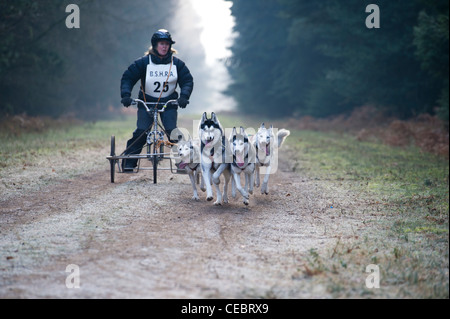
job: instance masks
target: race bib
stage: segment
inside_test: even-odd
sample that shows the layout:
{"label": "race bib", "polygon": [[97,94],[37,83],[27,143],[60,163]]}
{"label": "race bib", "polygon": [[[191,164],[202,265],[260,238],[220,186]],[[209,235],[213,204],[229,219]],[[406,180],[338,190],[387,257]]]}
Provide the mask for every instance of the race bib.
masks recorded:
{"label": "race bib", "polygon": [[149,63],[147,67],[145,92],[148,95],[155,98],[164,98],[168,97],[174,93],[177,85],[178,75],[176,66],[172,64],[153,64],[151,57],[149,55]]}

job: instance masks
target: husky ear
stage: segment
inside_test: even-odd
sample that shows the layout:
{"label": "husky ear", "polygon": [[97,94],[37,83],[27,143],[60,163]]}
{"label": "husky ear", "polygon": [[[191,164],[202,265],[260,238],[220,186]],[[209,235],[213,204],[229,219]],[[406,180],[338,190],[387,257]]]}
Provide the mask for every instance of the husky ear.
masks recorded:
{"label": "husky ear", "polygon": [[230,139],[229,137],[230,142],[232,142],[234,137],[237,135],[236,128],[237,127],[233,127],[233,129],[230,135]]}
{"label": "husky ear", "polygon": [[236,135],[236,129],[234,126],[233,129],[230,134],[230,138],[229,136],[228,141],[231,143],[233,143],[233,140]]}
{"label": "husky ear", "polygon": [[262,123],[260,128],[263,129],[265,129],[265,123]]}
{"label": "husky ear", "polygon": [[202,123],[206,122],[207,118],[207,114],[205,111],[202,117],[201,122]]}
{"label": "husky ear", "polygon": [[246,134],[245,130],[241,125],[240,130],[240,134],[243,136],[247,135]]}
{"label": "husky ear", "polygon": [[178,137],[178,142],[182,142],[185,141],[184,136],[183,134],[179,134]]}
{"label": "husky ear", "polygon": [[211,115],[211,120],[218,126],[221,131],[222,135],[224,131],[224,130],[219,120],[214,112],[212,112]]}
{"label": "husky ear", "polygon": [[211,114],[211,120],[216,123],[218,122],[216,114],[213,112]]}
{"label": "husky ear", "polygon": [[247,138],[248,142],[250,140],[249,137],[249,136],[243,127],[241,127],[242,133],[242,134],[246,140]]}

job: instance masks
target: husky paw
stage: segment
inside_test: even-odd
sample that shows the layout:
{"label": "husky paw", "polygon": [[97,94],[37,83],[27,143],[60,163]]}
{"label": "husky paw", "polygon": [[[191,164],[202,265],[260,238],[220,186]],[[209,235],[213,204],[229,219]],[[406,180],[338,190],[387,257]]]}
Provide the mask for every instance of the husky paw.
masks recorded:
{"label": "husky paw", "polygon": [[265,195],[263,194],[268,195],[269,193],[269,189],[267,184],[263,184],[261,188],[261,194],[262,194]]}
{"label": "husky paw", "polygon": [[221,206],[222,204],[222,202],[221,201],[218,201],[214,202],[214,205],[217,206]]}
{"label": "husky paw", "polygon": [[199,201],[200,201],[200,198],[196,195],[195,194],[192,198],[192,200]]}
{"label": "husky paw", "polygon": [[243,203],[246,205],[250,204],[249,203],[249,195],[248,193],[244,191],[243,195],[242,193],[243,197]]}
{"label": "husky paw", "polygon": [[249,200],[248,199],[244,199],[243,203],[247,206],[249,205]]}
{"label": "husky paw", "polygon": [[213,199],[212,195],[211,197],[207,197],[207,201],[212,201]]}
{"label": "husky paw", "polygon": [[223,198],[223,202],[224,204],[228,204],[229,202],[229,200],[227,196],[224,196]]}

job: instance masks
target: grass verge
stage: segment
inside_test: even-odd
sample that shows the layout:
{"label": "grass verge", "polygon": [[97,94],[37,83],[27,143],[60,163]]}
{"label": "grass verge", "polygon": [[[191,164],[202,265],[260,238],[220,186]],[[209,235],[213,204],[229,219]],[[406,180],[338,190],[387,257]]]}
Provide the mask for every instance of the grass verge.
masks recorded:
{"label": "grass verge", "polygon": [[[321,255],[316,251],[311,252],[311,261],[307,273],[323,277],[331,293],[338,298],[358,295],[362,297],[427,298],[449,298],[448,236],[449,230],[449,164],[446,159],[420,151],[418,147],[397,148],[374,142],[361,142],[351,135],[303,131],[293,131],[287,143],[290,147],[289,156],[293,161],[290,169],[302,175],[317,180],[319,184],[325,185],[329,191],[345,189],[357,195],[361,212],[351,212],[338,209],[337,214],[361,214],[365,229],[364,236],[356,236],[351,239],[339,239],[333,250]],[[369,263],[379,266],[381,274],[381,289],[366,289],[355,274],[364,273]],[[337,202],[332,206],[339,207]]]}
{"label": "grass verge", "polygon": [[61,125],[50,127],[43,129],[39,132],[34,131],[25,131],[19,134],[3,131],[0,132],[0,154],[2,161],[0,164],[0,169],[15,166],[32,166],[43,158],[49,159],[55,156],[63,156],[70,157],[71,153],[82,150],[93,148],[101,148],[109,145],[111,135],[115,135],[121,139],[131,135],[134,129],[134,123],[135,119],[131,117],[125,117],[114,121],[101,121],[93,123],[89,122],[85,123],[70,123],[66,126]]}

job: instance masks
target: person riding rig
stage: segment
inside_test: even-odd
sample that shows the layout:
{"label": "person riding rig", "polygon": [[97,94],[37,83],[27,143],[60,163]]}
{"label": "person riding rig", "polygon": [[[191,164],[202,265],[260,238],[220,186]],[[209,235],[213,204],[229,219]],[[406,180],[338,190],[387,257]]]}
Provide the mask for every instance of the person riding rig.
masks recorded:
{"label": "person riding rig", "polygon": [[[178,138],[172,138],[171,133],[177,128],[178,108],[184,109],[189,104],[189,100],[193,90],[194,85],[194,81],[190,71],[183,61],[173,55],[178,52],[171,47],[177,42],[172,40],[171,34],[166,29],[161,29],[152,35],[151,44],[152,44],[145,56],[132,63],[124,73],[121,80],[121,102],[125,107],[129,107],[132,103],[131,93],[136,83],[140,80],[141,84],[139,92],[139,99],[148,102],[158,102],[163,105],[170,100],[178,99],[178,106],[169,104],[165,111],[160,114],[162,122],[170,142],[176,143]],[[140,154],[144,145],[146,144],[147,136],[146,132],[150,129],[153,124],[153,117],[150,116],[143,105],[138,104],[137,119],[137,128],[134,132],[132,137],[127,143],[127,148],[123,155],[133,155]],[[137,159],[127,159],[122,161],[122,167],[125,172],[132,172],[137,165]],[[176,90],[178,85],[180,88],[180,95]]]}

